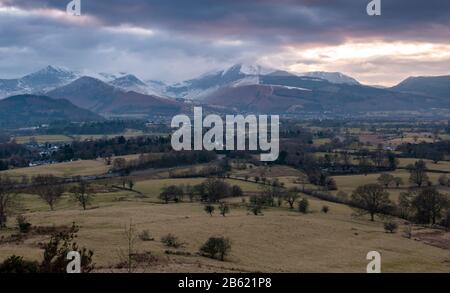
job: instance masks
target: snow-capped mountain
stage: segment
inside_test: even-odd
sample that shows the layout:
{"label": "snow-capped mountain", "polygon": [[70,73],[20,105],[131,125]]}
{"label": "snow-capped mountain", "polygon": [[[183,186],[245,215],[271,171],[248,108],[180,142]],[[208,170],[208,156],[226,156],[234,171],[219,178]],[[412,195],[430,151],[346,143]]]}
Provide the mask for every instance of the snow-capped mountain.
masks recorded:
{"label": "snow-capped mountain", "polygon": [[134,75],[128,74],[113,80],[108,83],[115,87],[125,91],[133,91],[139,93],[148,95],[165,96],[164,91],[165,93],[165,84],[161,82],[157,81],[150,81],[146,83],[141,80]]}
{"label": "snow-capped mountain", "polygon": [[230,86],[235,87],[239,86],[260,84],[260,77],[276,71],[272,69],[263,67],[259,65],[237,64],[225,69],[216,71],[215,71],[204,74],[197,78],[167,87],[167,94],[180,98],[189,99],[201,99],[218,90],[221,88]]}
{"label": "snow-capped mountain", "polygon": [[67,84],[78,78],[78,74],[66,69],[53,66],[47,66],[47,67],[38,71],[16,79],[0,79],[0,98],[4,98],[12,95],[36,93],[43,93],[53,89]]}
{"label": "snow-capped mountain", "polygon": [[335,84],[359,85],[360,83],[355,79],[339,72],[324,72],[318,71],[320,72],[308,72],[300,74],[301,76],[305,76],[310,77],[323,79]]}

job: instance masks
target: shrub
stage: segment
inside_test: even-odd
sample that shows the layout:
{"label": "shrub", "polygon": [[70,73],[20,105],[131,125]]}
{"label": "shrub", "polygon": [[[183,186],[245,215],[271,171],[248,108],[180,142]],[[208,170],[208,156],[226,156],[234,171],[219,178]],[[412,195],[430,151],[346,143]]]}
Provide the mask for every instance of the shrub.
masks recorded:
{"label": "shrub", "polygon": [[398,224],[392,221],[384,223],[384,229],[385,231],[390,233],[394,233],[396,232],[398,228]]}
{"label": "shrub", "polygon": [[210,237],[206,242],[200,249],[200,253],[205,256],[211,258],[215,259],[217,255],[219,260],[224,261],[225,257],[229,252],[231,249],[231,243],[229,239],[228,238],[220,237]]}
{"label": "shrub", "polygon": [[212,216],[215,210],[215,207],[213,205],[207,204],[209,205],[205,205],[204,210],[207,213],[211,216]]}
{"label": "shrub", "polygon": [[154,241],[154,238],[151,237],[149,231],[150,230],[144,230],[137,236],[143,241]]}
{"label": "shrub", "polygon": [[0,273],[12,273],[17,274],[17,273],[21,274],[26,273],[38,273],[39,271],[39,263],[37,262],[26,261],[21,257],[13,255],[7,259],[2,263],[0,263]]}
{"label": "shrub", "polygon": [[179,242],[178,238],[174,235],[169,233],[161,238],[161,241],[165,246],[173,248],[180,248],[183,244]]}
{"label": "shrub", "polygon": [[248,207],[249,212],[250,211],[256,216],[262,213],[263,200],[258,196],[251,196],[250,199],[250,203]]}
{"label": "shrub", "polygon": [[28,222],[24,215],[20,215],[18,216],[17,217],[17,221],[19,229],[20,232],[25,234],[29,232],[31,228],[32,224]]}
{"label": "shrub", "polygon": [[323,206],[321,211],[326,214],[327,213],[329,212],[329,207],[327,206]]}
{"label": "shrub", "polygon": [[309,201],[305,198],[303,198],[299,203],[299,212],[304,213],[304,214],[308,213],[309,207]]}
{"label": "shrub", "polygon": [[68,231],[63,231],[52,235],[49,243],[44,245],[44,257],[40,267],[40,273],[65,273],[69,262],[66,257],[70,251],[79,251],[81,262],[81,273],[90,273],[94,268],[94,264],[92,263],[93,251],[84,248],[79,248],[77,243],[74,241],[77,236],[78,228],[74,222],[72,226]]}

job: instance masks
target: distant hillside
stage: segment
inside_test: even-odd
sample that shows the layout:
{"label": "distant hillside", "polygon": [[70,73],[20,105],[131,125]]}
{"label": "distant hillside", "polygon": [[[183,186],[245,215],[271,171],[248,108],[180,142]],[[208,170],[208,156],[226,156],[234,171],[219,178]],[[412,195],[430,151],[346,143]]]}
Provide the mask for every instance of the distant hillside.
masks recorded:
{"label": "distant hillside", "polygon": [[428,77],[410,77],[403,81],[399,84],[391,88],[391,90],[408,93],[412,93],[424,95],[433,97],[447,99],[445,100],[450,101],[450,76],[432,76]]}
{"label": "distant hillside", "polygon": [[46,96],[26,95],[19,95],[0,100],[0,127],[29,127],[61,120],[75,122],[81,122],[100,121],[104,119],[104,118],[90,111],[78,107],[66,100],[56,100]]}
{"label": "distant hillside", "polygon": [[90,110],[94,112],[103,114],[152,115],[169,115],[177,113],[182,109],[183,104],[175,101],[151,95],[146,95],[131,91],[127,92],[92,77],[82,77],[67,85],[49,92],[48,96],[59,99],[66,99],[78,106]]}
{"label": "distant hillside", "polygon": [[428,110],[434,108],[450,108],[450,104],[440,99],[416,94],[403,93],[360,85],[336,84],[323,79],[289,75],[267,75],[259,77],[259,85],[234,85],[221,88],[208,94],[204,99],[205,103],[232,108],[243,111],[273,113],[296,113],[311,112],[354,113],[381,111],[415,111]]}

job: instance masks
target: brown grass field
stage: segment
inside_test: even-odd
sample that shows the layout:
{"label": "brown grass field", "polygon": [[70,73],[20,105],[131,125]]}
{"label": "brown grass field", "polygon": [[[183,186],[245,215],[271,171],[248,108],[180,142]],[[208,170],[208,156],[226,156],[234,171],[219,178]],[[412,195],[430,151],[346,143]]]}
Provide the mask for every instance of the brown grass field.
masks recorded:
{"label": "brown grass field", "polygon": [[[126,248],[125,227],[131,223],[137,234],[147,229],[154,241],[136,240],[135,253],[150,253],[153,257],[151,262],[141,266],[137,271],[154,272],[359,272],[366,272],[366,254],[374,249],[382,254],[382,272],[450,272],[450,238],[448,233],[419,226],[414,226],[412,239],[403,237],[404,223],[401,219],[394,219],[399,225],[399,231],[394,234],[384,233],[383,224],[386,219],[376,218],[376,222],[370,222],[367,216],[356,216],[355,211],[344,205],[326,202],[303,195],[310,200],[311,212],[305,215],[289,209],[285,202],[282,207],[264,209],[261,216],[251,215],[242,204],[242,198],[230,199],[232,206],[230,215],[223,217],[216,212],[212,217],[204,212],[202,203],[185,202],[165,205],[157,198],[163,186],[195,184],[201,183],[204,179],[155,179],[151,176],[137,176],[135,189],[143,194],[120,190],[108,191],[112,182],[100,182],[96,185],[99,190],[89,210],[84,211],[66,194],[53,212],[35,195],[21,194],[20,210],[34,226],[56,227],[69,226],[75,221],[80,227],[77,242],[95,251],[94,258],[98,272],[118,272],[116,266],[121,260],[118,252]],[[106,167],[103,161],[81,161],[8,171],[14,174],[26,174],[53,173],[57,175],[82,175],[103,172]],[[37,260],[42,257],[41,243],[48,241],[49,235],[31,235],[22,241],[6,243],[0,240],[0,261],[14,254]],[[232,241],[232,250],[225,262],[209,259],[198,255],[199,247],[211,236],[226,236]],[[269,169],[257,167],[233,172],[233,176],[240,177],[264,173],[270,178],[278,178],[289,187],[300,172],[288,167],[276,166]],[[339,189],[351,193],[358,185],[375,182],[379,174],[372,174],[367,176],[335,176]],[[166,248],[159,239],[169,233],[176,235],[185,245],[180,249]],[[227,179],[230,184],[239,184],[246,193],[260,190],[258,184],[239,180]],[[10,218],[8,230],[0,232],[0,239],[5,239],[17,231],[14,218]],[[408,174],[404,169],[392,173],[408,182]],[[329,206],[330,212],[325,214],[320,211],[324,205]],[[176,251],[185,255],[165,254],[166,250]],[[439,174],[430,173],[431,180],[436,181]]]}

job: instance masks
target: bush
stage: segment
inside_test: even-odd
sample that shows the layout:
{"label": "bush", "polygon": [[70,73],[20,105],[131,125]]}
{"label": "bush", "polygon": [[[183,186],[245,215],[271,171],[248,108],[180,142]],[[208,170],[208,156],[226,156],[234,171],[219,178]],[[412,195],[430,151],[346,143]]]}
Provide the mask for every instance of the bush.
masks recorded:
{"label": "bush", "polygon": [[89,273],[94,269],[94,265],[92,261],[93,251],[85,248],[79,248],[77,243],[74,241],[80,228],[73,223],[72,227],[66,231],[59,232],[53,235],[48,244],[43,245],[44,251],[44,255],[43,260],[40,266],[40,273],[66,273],[68,263],[67,256],[70,251],[75,251],[79,252],[81,261],[81,273]]}
{"label": "bush", "polygon": [[31,229],[32,224],[28,222],[24,215],[20,215],[18,216],[17,217],[17,221],[19,229],[20,232],[25,234],[29,232]]}
{"label": "bush", "polygon": [[327,213],[329,212],[329,207],[327,206],[323,206],[321,211],[326,214]]}
{"label": "bush", "polygon": [[234,197],[240,197],[244,195],[243,191],[241,187],[237,185],[233,185],[235,186],[232,186],[231,191],[231,196]]}
{"label": "bush", "polygon": [[204,210],[207,213],[211,216],[212,216],[215,210],[215,207],[213,205],[207,204],[209,205],[205,205]]}
{"label": "bush", "polygon": [[262,213],[262,207],[263,205],[261,197],[257,196],[251,196],[250,199],[250,203],[248,207],[249,212],[250,211],[256,216]]}
{"label": "bush", "polygon": [[154,238],[151,237],[149,232],[148,230],[144,230],[137,236],[143,241],[154,241]]}
{"label": "bush", "polygon": [[21,257],[13,255],[7,259],[2,263],[0,263],[0,273],[12,273],[16,274],[31,273],[38,273],[39,271],[39,263],[37,262],[26,261]]}
{"label": "bush", "polygon": [[231,249],[231,243],[229,239],[228,238],[220,237],[210,237],[206,242],[200,249],[200,253],[205,256],[211,258],[216,259],[216,255],[221,261],[224,261],[225,257],[229,252]]}
{"label": "bush", "polygon": [[179,242],[177,237],[174,235],[169,233],[161,238],[161,241],[165,246],[173,248],[180,248],[183,244]]}
{"label": "bush", "polygon": [[305,198],[303,198],[299,203],[299,212],[304,213],[304,214],[308,213],[309,207],[309,201]]}
{"label": "bush", "polygon": [[392,221],[384,223],[384,229],[385,231],[390,233],[394,233],[396,232],[398,228],[398,224]]}

